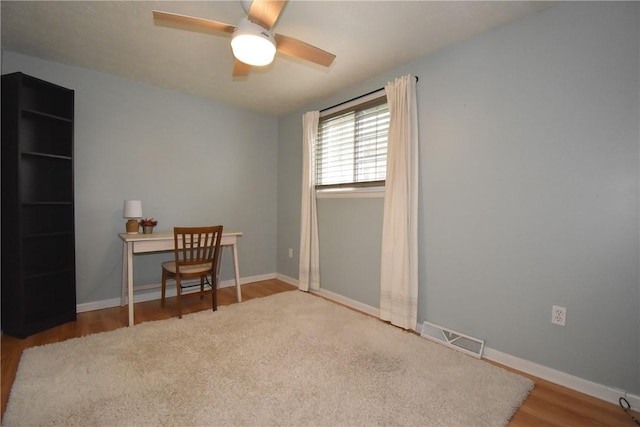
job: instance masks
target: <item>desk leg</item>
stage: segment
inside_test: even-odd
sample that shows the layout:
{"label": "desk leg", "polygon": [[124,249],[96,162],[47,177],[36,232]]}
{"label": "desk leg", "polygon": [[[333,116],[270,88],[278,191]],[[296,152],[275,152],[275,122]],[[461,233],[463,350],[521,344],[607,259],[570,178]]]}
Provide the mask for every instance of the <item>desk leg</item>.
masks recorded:
{"label": "desk leg", "polygon": [[232,252],[234,267],[235,280],[237,295],[237,300],[238,302],[242,302],[241,290],[240,283],[240,279],[238,263],[237,246],[235,242],[232,246]]}
{"label": "desk leg", "polygon": [[121,289],[121,306],[124,306],[125,304],[127,293],[127,270],[128,266],[127,257],[127,243],[123,241],[122,254],[122,266]]}
{"label": "desk leg", "polygon": [[129,244],[126,244],[127,248],[127,275],[128,297],[128,321],[129,326],[134,326],[134,306],[133,283],[133,243]]}

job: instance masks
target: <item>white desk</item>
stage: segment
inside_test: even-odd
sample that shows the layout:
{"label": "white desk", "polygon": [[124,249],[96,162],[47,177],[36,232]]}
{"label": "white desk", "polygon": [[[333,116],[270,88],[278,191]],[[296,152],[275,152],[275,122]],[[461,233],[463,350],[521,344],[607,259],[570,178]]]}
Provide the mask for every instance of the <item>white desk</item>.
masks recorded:
{"label": "white desk", "polygon": [[[173,231],[147,234],[136,234],[120,233],[119,236],[123,242],[122,265],[121,307],[128,303],[129,315],[128,314],[129,327],[134,325],[134,302],[133,294],[134,290],[133,277],[133,254],[155,252],[170,251],[174,251],[174,236]],[[221,246],[230,246],[232,249],[232,253],[234,268],[235,282],[238,302],[242,302],[241,293],[237,252],[237,241],[238,237],[242,236],[242,232],[223,232],[221,240]],[[158,286],[157,285],[145,285],[134,288],[136,289],[147,289]]]}

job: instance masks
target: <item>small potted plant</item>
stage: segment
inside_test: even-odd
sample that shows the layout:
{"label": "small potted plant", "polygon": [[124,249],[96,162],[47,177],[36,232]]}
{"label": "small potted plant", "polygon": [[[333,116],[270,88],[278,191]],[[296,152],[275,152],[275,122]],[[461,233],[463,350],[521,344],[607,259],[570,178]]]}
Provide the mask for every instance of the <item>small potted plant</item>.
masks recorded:
{"label": "small potted plant", "polygon": [[157,225],[158,221],[157,221],[152,218],[145,218],[140,221],[140,225],[142,226],[143,230],[143,234],[150,234],[153,232],[153,228]]}

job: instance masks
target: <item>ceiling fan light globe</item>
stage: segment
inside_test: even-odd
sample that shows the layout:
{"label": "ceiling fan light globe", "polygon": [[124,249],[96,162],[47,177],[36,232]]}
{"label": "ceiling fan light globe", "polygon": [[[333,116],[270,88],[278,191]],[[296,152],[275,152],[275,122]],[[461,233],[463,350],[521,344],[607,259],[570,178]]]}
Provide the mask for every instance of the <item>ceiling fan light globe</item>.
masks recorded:
{"label": "ceiling fan light globe", "polygon": [[254,66],[262,66],[270,64],[273,61],[276,50],[275,46],[270,42],[261,37],[253,35],[241,35],[232,39],[232,48],[234,56],[239,60],[247,64]]}
{"label": "ceiling fan light globe", "polygon": [[231,45],[234,56],[240,61],[253,66],[262,66],[270,64],[273,61],[276,50],[275,40],[269,31],[250,21],[243,19],[238,26],[232,37]]}

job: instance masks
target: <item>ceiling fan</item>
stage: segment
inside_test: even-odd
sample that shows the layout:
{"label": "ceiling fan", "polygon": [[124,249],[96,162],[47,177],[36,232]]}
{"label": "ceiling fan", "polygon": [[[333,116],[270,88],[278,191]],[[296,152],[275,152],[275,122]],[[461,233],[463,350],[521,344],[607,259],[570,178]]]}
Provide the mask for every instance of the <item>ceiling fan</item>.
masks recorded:
{"label": "ceiling fan", "polygon": [[335,58],[333,54],[291,37],[272,33],[271,29],[278,19],[286,3],[286,0],[253,0],[247,10],[244,0],[242,3],[248,16],[242,19],[237,27],[232,25],[206,19],[153,10],[154,20],[189,26],[199,29],[211,30],[231,36],[232,50],[235,58],[233,70],[233,77],[243,77],[249,74],[251,66],[263,66],[271,63],[276,51],[291,56],[315,63],[326,67],[330,66]]}

